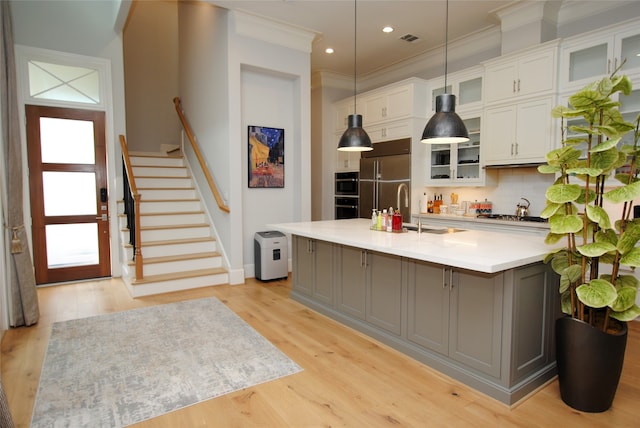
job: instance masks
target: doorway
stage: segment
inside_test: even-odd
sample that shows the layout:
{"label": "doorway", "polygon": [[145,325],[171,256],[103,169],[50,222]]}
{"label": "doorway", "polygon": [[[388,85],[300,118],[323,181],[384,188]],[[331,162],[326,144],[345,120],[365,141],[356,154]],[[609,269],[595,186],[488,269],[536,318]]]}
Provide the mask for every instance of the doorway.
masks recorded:
{"label": "doorway", "polygon": [[110,276],[111,270],[105,135],[105,112],[99,111],[31,105],[25,105],[26,119],[33,248],[36,284],[45,284]]}

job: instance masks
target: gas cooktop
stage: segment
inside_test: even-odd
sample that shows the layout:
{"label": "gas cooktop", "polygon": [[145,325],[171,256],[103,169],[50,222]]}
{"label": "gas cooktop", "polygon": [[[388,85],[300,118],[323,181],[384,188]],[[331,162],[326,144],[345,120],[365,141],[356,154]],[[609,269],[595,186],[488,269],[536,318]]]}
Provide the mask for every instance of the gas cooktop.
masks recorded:
{"label": "gas cooktop", "polygon": [[519,217],[515,215],[505,214],[479,214],[476,218],[489,219],[512,221],[537,222],[547,222],[548,220],[544,218],[535,216],[529,216]]}

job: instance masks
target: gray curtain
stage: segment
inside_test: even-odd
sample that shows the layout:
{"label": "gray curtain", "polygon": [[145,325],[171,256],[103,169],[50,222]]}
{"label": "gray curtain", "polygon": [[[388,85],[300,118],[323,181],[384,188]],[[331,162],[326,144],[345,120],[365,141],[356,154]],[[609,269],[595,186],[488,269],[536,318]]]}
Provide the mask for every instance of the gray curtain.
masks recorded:
{"label": "gray curtain", "polygon": [[17,86],[10,2],[1,0],[2,26],[2,42],[0,46],[1,75],[1,84],[0,88],[2,119],[2,147],[4,151],[6,167],[5,169],[8,198],[8,214],[5,227],[9,230],[11,254],[9,289],[9,305],[10,325],[15,327],[35,324],[39,318],[39,310],[35,282],[35,276],[24,225],[23,206],[22,164],[19,117],[16,90]]}

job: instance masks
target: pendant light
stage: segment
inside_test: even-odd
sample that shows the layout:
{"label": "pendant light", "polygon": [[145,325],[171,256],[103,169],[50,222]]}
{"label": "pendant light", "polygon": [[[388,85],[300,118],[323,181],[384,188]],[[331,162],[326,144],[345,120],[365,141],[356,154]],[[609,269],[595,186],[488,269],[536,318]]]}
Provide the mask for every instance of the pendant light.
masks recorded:
{"label": "pendant light", "polygon": [[340,151],[368,151],[373,150],[371,141],[367,133],[362,127],[362,115],[356,114],[356,61],[357,57],[356,53],[357,41],[356,43],[357,35],[357,1],[354,0],[354,114],[348,115],[348,127],[341,137],[339,141],[337,149]]}
{"label": "pendant light", "polygon": [[448,51],[448,14],[449,2],[446,0],[446,7],[445,52],[445,84],[444,89],[445,93],[436,97],[436,112],[427,123],[424,129],[421,142],[428,144],[451,144],[469,141],[468,132],[461,118],[455,112],[455,95],[447,93],[447,73]]}

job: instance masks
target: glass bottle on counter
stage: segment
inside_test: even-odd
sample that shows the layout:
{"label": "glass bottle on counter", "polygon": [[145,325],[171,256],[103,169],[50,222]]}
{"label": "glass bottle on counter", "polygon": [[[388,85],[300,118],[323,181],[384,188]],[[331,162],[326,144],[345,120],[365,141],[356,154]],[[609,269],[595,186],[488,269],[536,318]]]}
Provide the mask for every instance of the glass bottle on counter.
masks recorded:
{"label": "glass bottle on counter", "polygon": [[382,217],[380,227],[378,230],[385,231],[388,219],[387,209],[385,207],[382,212]]}

